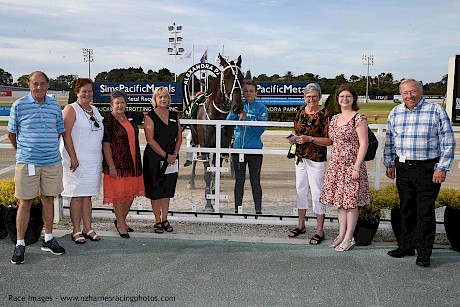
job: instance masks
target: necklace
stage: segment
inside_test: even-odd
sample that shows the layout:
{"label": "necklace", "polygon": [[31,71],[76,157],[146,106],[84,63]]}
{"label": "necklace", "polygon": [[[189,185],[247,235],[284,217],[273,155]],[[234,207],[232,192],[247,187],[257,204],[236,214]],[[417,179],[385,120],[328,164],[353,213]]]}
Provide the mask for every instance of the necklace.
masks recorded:
{"label": "necklace", "polygon": [[307,113],[307,109],[304,109],[305,117],[306,121],[306,125],[309,127],[311,127],[314,122],[315,120],[316,122],[316,116],[320,110],[320,109],[313,111],[311,112],[313,113]]}
{"label": "necklace", "polygon": [[77,103],[83,111],[89,114],[93,112],[92,108],[91,107],[90,105],[90,109],[87,109],[83,108],[81,104],[77,102]]}

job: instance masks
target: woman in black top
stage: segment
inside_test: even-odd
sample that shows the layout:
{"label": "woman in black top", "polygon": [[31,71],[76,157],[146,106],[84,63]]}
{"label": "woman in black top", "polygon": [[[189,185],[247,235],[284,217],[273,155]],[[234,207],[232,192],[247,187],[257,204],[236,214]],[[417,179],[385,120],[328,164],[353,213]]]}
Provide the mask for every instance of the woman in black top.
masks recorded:
{"label": "woman in black top", "polygon": [[178,154],[182,140],[182,130],[180,126],[179,117],[176,112],[169,111],[169,105],[171,101],[171,97],[167,88],[163,87],[159,87],[155,89],[152,99],[154,110],[149,112],[145,118],[144,129],[147,143],[144,154],[144,182],[146,197],[151,199],[152,209],[154,213],[155,220],[154,229],[155,233],[172,232],[173,228],[167,219],[170,201],[170,198],[174,197],[178,174],[173,168],[178,166]]}

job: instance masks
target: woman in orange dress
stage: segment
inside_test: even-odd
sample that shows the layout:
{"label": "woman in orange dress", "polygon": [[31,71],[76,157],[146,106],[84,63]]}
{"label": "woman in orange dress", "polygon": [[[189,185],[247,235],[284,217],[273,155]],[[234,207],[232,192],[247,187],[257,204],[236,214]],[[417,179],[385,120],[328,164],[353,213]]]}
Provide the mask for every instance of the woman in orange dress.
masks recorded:
{"label": "woman in orange dress", "polygon": [[116,218],[114,224],[121,238],[129,238],[129,232],[135,231],[127,225],[126,219],[133,201],[136,196],[145,196],[143,180],[139,140],[138,136],[139,131],[137,126],[133,120],[127,118],[125,111],[127,103],[127,97],[125,93],[121,91],[114,91],[111,95],[111,102],[112,112],[104,117],[103,121],[104,125],[103,150],[104,155],[103,166],[103,171],[104,175],[103,180],[104,195],[103,204],[112,204]]}

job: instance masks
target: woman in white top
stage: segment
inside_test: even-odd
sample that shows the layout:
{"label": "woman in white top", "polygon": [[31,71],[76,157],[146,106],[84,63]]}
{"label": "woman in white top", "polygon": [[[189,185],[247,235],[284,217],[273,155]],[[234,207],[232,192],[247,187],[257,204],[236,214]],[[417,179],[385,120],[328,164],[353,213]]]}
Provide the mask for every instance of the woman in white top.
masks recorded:
{"label": "woman in white top", "polygon": [[[99,194],[101,176],[102,172],[102,141],[104,129],[103,128],[102,117],[96,107],[90,105],[93,98],[93,81],[88,78],[79,78],[75,85],[75,92],[77,96],[77,101],[65,107],[63,111],[64,125],[66,130],[63,136],[63,145],[61,142],[61,152],[63,160],[63,181],[64,189],[62,196],[67,197],[71,197],[70,206],[70,213],[73,226],[72,239],[75,243],[80,244],[85,243],[87,238],[93,241],[99,241],[101,237],[92,230],[92,202],[91,197]],[[83,222],[83,228],[81,228],[81,222]]]}

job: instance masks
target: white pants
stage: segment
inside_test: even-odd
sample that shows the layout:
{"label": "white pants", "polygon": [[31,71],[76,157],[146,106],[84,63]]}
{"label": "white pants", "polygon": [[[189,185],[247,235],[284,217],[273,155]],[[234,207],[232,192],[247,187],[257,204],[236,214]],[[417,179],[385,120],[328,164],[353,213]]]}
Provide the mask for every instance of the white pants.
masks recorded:
{"label": "white pants", "polygon": [[326,210],[325,205],[321,204],[319,200],[323,185],[326,167],[326,161],[322,162],[317,162],[306,159],[302,159],[302,163],[295,164],[296,174],[297,207],[299,209],[308,209],[310,200],[309,193],[311,193],[312,203],[312,211],[317,214],[325,214]]}

